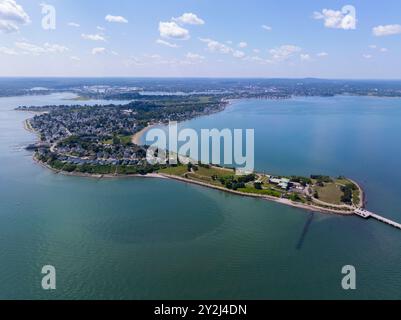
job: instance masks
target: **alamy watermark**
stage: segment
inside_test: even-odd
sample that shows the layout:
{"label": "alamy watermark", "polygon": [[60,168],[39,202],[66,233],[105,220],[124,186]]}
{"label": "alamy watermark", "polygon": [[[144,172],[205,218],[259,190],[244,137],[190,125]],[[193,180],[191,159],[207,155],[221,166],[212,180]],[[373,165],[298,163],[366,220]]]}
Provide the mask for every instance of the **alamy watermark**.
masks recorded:
{"label": "alamy watermark", "polygon": [[342,280],[341,285],[344,290],[356,290],[356,269],[354,266],[350,265],[347,265],[342,268],[342,274],[345,275]]}
{"label": "alamy watermark", "polygon": [[347,5],[342,8],[342,14],[344,15],[342,19],[341,24],[343,29],[354,30],[356,29],[357,19],[356,13],[356,9],[354,6],[350,5]]}
{"label": "alamy watermark", "polygon": [[56,10],[54,6],[43,3],[41,5],[42,9],[41,12],[43,16],[42,19],[41,24],[43,29],[46,30],[55,30],[56,28]]}
{"label": "alamy watermark", "polygon": [[43,290],[56,290],[56,270],[54,266],[48,265],[44,265],[41,271],[41,273],[44,275],[42,279],[41,285]]}
{"label": "alamy watermark", "polygon": [[220,165],[228,167],[236,167],[242,172],[253,172],[255,162],[254,129],[224,129],[220,130],[216,129],[201,129],[199,134],[196,130],[187,128],[179,130],[177,122],[170,122],[168,128],[168,133],[162,129],[154,128],[147,131],[146,140],[152,142],[147,152],[147,160],[149,164],[173,165],[195,163]]}

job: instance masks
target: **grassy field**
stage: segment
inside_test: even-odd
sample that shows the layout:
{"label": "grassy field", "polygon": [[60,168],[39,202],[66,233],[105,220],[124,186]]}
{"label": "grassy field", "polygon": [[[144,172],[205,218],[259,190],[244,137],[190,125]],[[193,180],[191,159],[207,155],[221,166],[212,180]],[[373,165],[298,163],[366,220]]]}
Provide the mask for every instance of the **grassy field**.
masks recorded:
{"label": "grassy field", "polygon": [[224,176],[233,175],[235,174],[234,170],[225,169],[221,168],[213,167],[207,168],[203,167],[199,167],[198,171],[196,171],[196,174],[202,176],[209,177],[216,176],[220,177]]}
{"label": "grassy field", "polygon": [[335,182],[340,185],[345,185],[351,183],[349,180],[345,179],[336,179],[336,180]]}
{"label": "grassy field", "polygon": [[359,190],[355,190],[354,192],[353,190],[353,204],[358,205],[360,204],[361,197],[360,192]]}
{"label": "grassy field", "polygon": [[335,183],[328,183],[323,187],[317,187],[315,188],[317,191],[319,195],[319,200],[329,203],[338,205],[342,204],[341,202],[341,198],[343,195],[340,185],[339,185]]}
{"label": "grassy field", "polygon": [[[132,136],[130,135],[125,135],[127,136],[121,135],[119,135],[118,138],[121,144],[126,145],[132,143]],[[104,144],[111,145],[113,144],[113,139],[111,139],[103,141]]]}
{"label": "grassy field", "polygon": [[[360,197],[361,197],[359,189],[353,191],[353,195],[352,200],[353,204],[358,205],[359,205],[360,201]],[[337,179],[336,182],[339,185],[344,186],[348,184],[354,184],[353,182],[347,179],[343,178],[344,179]]]}
{"label": "grassy field", "polygon": [[[197,170],[193,172],[196,175],[202,177],[212,178],[214,176],[220,177],[232,175],[236,175],[235,174],[234,170],[221,168],[213,167],[208,168],[199,166]],[[164,169],[160,170],[160,173],[162,173],[174,175],[182,175],[186,173],[190,173],[188,171],[188,166],[184,165],[180,165],[176,167],[171,167]]]}
{"label": "grassy field", "polygon": [[247,186],[249,187],[237,189],[239,190],[238,191],[251,194],[267,195],[275,197],[280,198],[282,194],[278,191],[273,190],[269,189],[260,190],[253,187],[251,187]]}
{"label": "grassy field", "polygon": [[180,165],[176,167],[170,167],[163,169],[162,168],[159,172],[163,174],[171,175],[182,176],[186,173],[188,173],[188,171],[187,166],[181,165]]}
{"label": "grassy field", "polygon": [[195,173],[188,173],[187,177],[192,180],[198,181],[221,187],[223,187],[219,180],[213,180],[212,177],[208,176],[199,175]]}

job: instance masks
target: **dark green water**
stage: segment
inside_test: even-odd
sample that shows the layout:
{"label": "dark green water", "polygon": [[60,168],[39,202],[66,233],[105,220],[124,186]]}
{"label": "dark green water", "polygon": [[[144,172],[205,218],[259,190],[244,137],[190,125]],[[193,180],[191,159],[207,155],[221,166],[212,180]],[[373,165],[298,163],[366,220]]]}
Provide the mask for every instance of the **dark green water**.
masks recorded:
{"label": "dark green water", "polygon": [[[278,298],[301,299],[357,299],[401,299],[401,232],[374,221],[316,214],[259,200],[242,198],[216,191],[172,181],[148,179],[96,180],[56,175],[32,162],[30,153],[20,148],[34,140],[34,136],[22,129],[22,121],[30,115],[13,111],[13,107],[36,100],[35,104],[62,101],[60,96],[34,98],[0,98],[0,298],[50,299],[159,299],[274,299]],[[256,168],[270,172],[289,174],[345,174],[361,182],[368,194],[368,208],[401,222],[401,173],[399,169],[401,125],[401,100],[353,97],[299,99],[286,101],[246,101],[237,103],[222,113],[197,119],[185,124],[195,128],[256,128]],[[49,263],[57,268],[57,290],[49,293],[41,289],[41,267]],[[341,289],[341,267],[350,264],[357,268],[357,290],[349,293]]]}

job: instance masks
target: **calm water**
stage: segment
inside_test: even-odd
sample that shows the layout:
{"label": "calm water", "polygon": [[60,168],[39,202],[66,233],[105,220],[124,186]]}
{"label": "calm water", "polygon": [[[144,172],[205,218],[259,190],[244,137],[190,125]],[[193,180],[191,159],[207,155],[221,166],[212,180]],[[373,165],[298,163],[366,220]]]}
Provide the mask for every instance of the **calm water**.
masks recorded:
{"label": "calm water", "polygon": [[[56,175],[33,163],[29,152],[22,150],[23,146],[33,141],[35,137],[23,129],[22,122],[30,114],[12,111],[13,107],[28,104],[67,103],[60,94],[47,97],[0,98],[0,298],[66,299],[201,299],[214,298],[237,299],[311,298],[366,299],[401,299],[401,232],[373,221],[311,213],[260,200],[243,198],[178,182],[148,179],[96,180]],[[236,103],[222,113],[197,119],[183,125],[197,128],[256,128],[256,165],[259,170],[287,174],[345,174],[361,182],[367,190],[369,209],[401,221],[401,173],[399,169],[401,125],[401,100],[352,97],[298,99],[283,101],[245,101]],[[49,263],[57,268],[57,291],[49,293],[41,290],[41,267]],[[341,290],[341,267],[354,264],[358,272],[358,290],[351,292]]]}

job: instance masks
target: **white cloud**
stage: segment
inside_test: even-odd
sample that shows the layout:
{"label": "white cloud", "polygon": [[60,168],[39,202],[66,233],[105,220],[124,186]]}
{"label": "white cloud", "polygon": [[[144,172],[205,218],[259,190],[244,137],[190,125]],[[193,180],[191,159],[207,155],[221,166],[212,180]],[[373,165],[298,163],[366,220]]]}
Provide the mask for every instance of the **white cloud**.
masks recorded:
{"label": "white cloud", "polygon": [[75,56],[71,56],[70,59],[70,60],[75,61],[80,61],[81,59],[79,57]]}
{"label": "white cloud", "polygon": [[230,47],[224,44],[217,41],[210,39],[206,39],[202,38],[200,39],[203,43],[204,41],[207,45],[208,50],[211,52],[219,52],[224,54],[228,54],[233,53],[234,50]]}
{"label": "white cloud", "polygon": [[253,49],[253,52],[257,54],[258,54],[262,51],[259,49]]}
{"label": "white cloud", "polygon": [[388,52],[388,49],[386,48],[382,48],[376,45],[369,45],[369,48],[373,50],[376,50],[382,53],[384,53]]}
{"label": "white cloud", "polygon": [[184,13],[183,15],[177,18],[173,18],[172,20],[176,22],[181,24],[198,25],[204,25],[205,23],[205,21],[198,17],[196,14],[192,13]]}
{"label": "white cloud", "polygon": [[51,53],[63,53],[70,50],[68,48],[62,45],[46,43],[42,46],[37,45],[26,42],[16,42],[15,44],[16,48],[22,50],[24,54],[28,54],[37,55]]}
{"label": "white cloud", "polygon": [[0,32],[8,33],[15,32],[19,31],[19,25],[25,25],[31,22],[29,17],[27,13],[26,13],[21,5],[17,4],[15,0],[0,0]]}
{"label": "white cloud", "polygon": [[30,22],[30,18],[29,17],[22,7],[22,6],[17,4],[15,0],[2,0],[0,3],[0,19],[4,20],[13,21],[24,24],[24,23],[28,23]]}
{"label": "white cloud", "polygon": [[74,22],[70,22],[69,21],[68,26],[78,28],[80,27],[80,24]]}
{"label": "white cloud", "polygon": [[46,53],[46,51],[43,47],[32,44],[25,42],[16,42],[15,45],[17,48],[23,51],[25,52],[23,53],[29,53],[35,55]]}
{"label": "white cloud", "polygon": [[244,58],[248,61],[254,62],[265,65],[268,64],[272,64],[273,62],[272,60],[268,59],[261,58],[260,56],[251,56]]}
{"label": "white cloud", "polygon": [[105,18],[106,21],[112,23],[128,23],[128,20],[125,18],[121,16],[115,16],[108,14]]}
{"label": "white cloud", "polygon": [[268,31],[272,31],[272,27],[267,25],[263,25],[261,26],[264,30]]}
{"label": "white cloud", "polygon": [[205,59],[205,57],[198,54],[193,53],[189,52],[190,53],[187,53],[186,57],[189,59],[203,59],[201,60]]}
{"label": "white cloud", "polygon": [[105,31],[106,29],[106,28],[99,26],[95,27],[97,28],[97,30],[101,31]]}
{"label": "white cloud", "polygon": [[4,33],[11,33],[19,31],[19,29],[18,25],[13,22],[8,21],[0,20],[0,31]]}
{"label": "white cloud", "polygon": [[237,50],[236,50],[231,47],[227,45],[211,39],[205,38],[200,38],[199,40],[207,44],[207,50],[211,52],[217,52],[223,54],[231,54],[233,57],[238,58],[243,58],[246,56],[244,52]]}
{"label": "white cloud", "polygon": [[248,46],[247,42],[240,42],[238,45],[238,47],[242,48],[246,48]]}
{"label": "white cloud", "polygon": [[156,60],[160,60],[161,58],[162,57],[158,54],[144,54],[144,57]]}
{"label": "white cloud", "polygon": [[301,60],[304,61],[309,61],[311,60],[311,56],[308,54],[301,54],[300,57]]}
{"label": "white cloud", "polygon": [[176,48],[180,47],[176,44],[160,39],[159,39],[155,41],[157,42],[155,43],[162,45],[172,48]]}
{"label": "white cloud", "polygon": [[205,57],[201,55],[194,53],[189,52],[189,53],[186,54],[186,61],[184,61],[184,64],[195,64],[203,62],[205,59]]}
{"label": "white cloud", "polygon": [[397,24],[394,24],[390,25],[381,25],[373,28],[373,33],[374,35],[379,37],[382,36],[387,36],[392,35],[401,34],[401,25]]}
{"label": "white cloud", "polygon": [[44,46],[44,47],[47,52],[54,53],[63,53],[70,50],[68,48],[62,45],[54,44],[45,43]]}
{"label": "white cloud", "polygon": [[[325,27],[330,28],[348,30],[352,30],[356,29],[357,20],[354,13],[350,13],[345,6],[342,11],[338,11],[329,9],[323,9],[322,12],[314,12],[313,19],[320,20],[324,20]],[[349,7],[351,8],[347,8],[350,9],[353,7]]]}
{"label": "white cloud", "polygon": [[236,49],[233,53],[233,56],[236,58],[242,59],[243,58],[246,56],[244,52],[237,50]]}
{"label": "white cloud", "polygon": [[147,63],[144,62],[140,59],[134,56],[131,56],[131,57],[124,62],[124,63],[127,67],[136,66],[143,66]]}
{"label": "white cloud", "polygon": [[189,32],[188,30],[181,27],[175,22],[160,22],[159,24],[159,28],[160,36],[164,38],[174,39],[181,40],[186,40],[190,38]]}
{"label": "white cloud", "polygon": [[299,47],[294,45],[284,45],[279,47],[269,50],[273,60],[277,62],[284,61],[290,58],[296,54],[302,51],[302,48]]}
{"label": "white cloud", "polygon": [[106,48],[100,47],[95,47],[97,48],[93,48],[91,52],[93,55],[102,54],[106,52]]}
{"label": "white cloud", "polygon": [[374,57],[373,56],[369,54],[365,54],[362,56],[366,59],[370,59]]}
{"label": "white cloud", "polygon": [[106,41],[105,37],[103,35],[97,34],[81,34],[81,37],[86,40],[97,41]]}
{"label": "white cloud", "polygon": [[14,49],[5,47],[0,47],[0,52],[1,54],[12,55],[17,55],[17,53]]}
{"label": "white cloud", "polygon": [[327,57],[329,54],[326,52],[319,52],[321,53],[317,53],[317,57]]}

